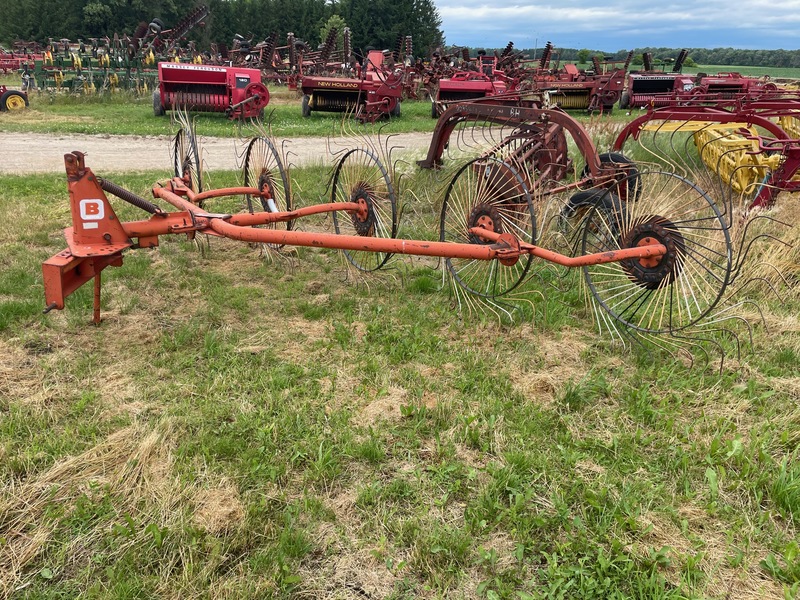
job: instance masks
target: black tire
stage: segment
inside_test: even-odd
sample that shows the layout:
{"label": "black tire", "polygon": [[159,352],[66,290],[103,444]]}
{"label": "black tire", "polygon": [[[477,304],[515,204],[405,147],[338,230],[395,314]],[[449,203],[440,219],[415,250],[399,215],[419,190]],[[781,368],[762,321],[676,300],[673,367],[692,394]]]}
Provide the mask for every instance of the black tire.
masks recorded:
{"label": "black tire", "polygon": [[16,90],[8,90],[0,96],[0,111],[6,112],[7,111],[11,111],[20,110],[29,106],[29,102],[26,95]]}
{"label": "black tire", "polygon": [[311,115],[310,100],[310,96],[306,94],[302,98],[302,115],[305,119]]}
{"label": "black tire", "polygon": [[431,106],[431,117],[435,119],[438,119],[439,115],[438,109],[436,103],[432,101]]}
{"label": "black tire", "polygon": [[396,103],[395,107],[391,110],[390,115],[391,117],[396,118],[400,117],[401,115],[401,104],[399,100]]}
{"label": "black tire", "polygon": [[154,116],[159,117],[164,116],[166,112],[164,108],[161,103],[160,93],[157,88],[153,93],[153,104]]}
{"label": "black tire", "polygon": [[[594,190],[581,191],[573,194],[561,210],[559,216],[559,228],[568,238],[577,241],[572,237],[574,233],[583,231],[587,218],[595,207],[602,213],[608,215],[621,215],[624,207],[619,198],[607,189],[592,189]],[[622,219],[613,219],[612,222],[618,222]]]}
{"label": "black tire", "polygon": [[[624,201],[638,199],[640,192],[640,187],[639,172],[634,161],[623,154],[615,152],[598,154],[601,164],[608,165],[620,165],[620,170],[624,171],[627,188],[623,194],[621,190],[617,190],[617,195]],[[586,178],[589,174],[589,169],[587,164],[581,172],[581,178]]]}
{"label": "black tire", "polygon": [[630,95],[627,91],[622,93],[619,103],[619,108],[624,110],[629,108],[630,106]]}

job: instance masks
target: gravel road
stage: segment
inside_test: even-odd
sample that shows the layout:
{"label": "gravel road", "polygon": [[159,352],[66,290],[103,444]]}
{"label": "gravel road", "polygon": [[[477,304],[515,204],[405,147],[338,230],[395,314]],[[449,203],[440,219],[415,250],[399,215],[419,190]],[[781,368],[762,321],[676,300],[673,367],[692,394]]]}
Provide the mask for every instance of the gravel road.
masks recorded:
{"label": "gravel road", "polygon": [[[86,164],[96,173],[171,169],[170,140],[169,136],[124,136],[67,134],[63,135],[24,133],[0,133],[0,144],[4,157],[0,164],[0,174],[21,174],[51,172],[64,172],[63,154],[77,150],[87,154]],[[296,138],[286,142],[286,149],[292,153],[290,159],[293,164],[300,165],[312,163],[332,165],[334,159],[327,156],[329,146],[335,149],[353,147],[358,140],[343,138]],[[200,140],[205,163],[209,169],[222,170],[237,170],[237,146],[240,151],[244,145],[243,141],[227,138],[209,138],[201,137]],[[411,133],[391,136],[392,145],[415,154],[417,158],[423,158],[431,139],[431,133]]]}

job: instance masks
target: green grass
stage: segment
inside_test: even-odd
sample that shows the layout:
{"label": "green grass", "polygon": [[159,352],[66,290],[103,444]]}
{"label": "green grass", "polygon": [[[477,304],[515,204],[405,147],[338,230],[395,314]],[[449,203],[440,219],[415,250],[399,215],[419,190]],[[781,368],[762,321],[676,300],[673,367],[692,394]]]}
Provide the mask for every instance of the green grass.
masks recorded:
{"label": "green grass", "polygon": [[733,66],[722,65],[698,65],[695,67],[684,67],[683,72],[689,74],[701,73],[713,74],[725,72],[734,72],[749,76],[755,76],[759,77],[768,76],[773,79],[780,78],[800,79],[800,69],[796,68],[780,67]]}
{"label": "green grass", "polygon": [[[111,95],[87,96],[33,92],[29,94],[30,106],[28,110],[6,115],[0,121],[0,132],[23,132],[128,135],[168,135],[174,129],[169,116],[157,117],[153,115],[152,100],[149,96],[141,97],[122,92]],[[408,101],[402,103],[402,117],[395,119],[378,121],[376,125],[360,125],[352,118],[343,123],[344,115],[340,113],[314,112],[308,119],[301,116],[300,95],[279,87],[272,89],[272,98],[265,115],[274,134],[282,137],[327,136],[332,132],[344,129],[367,132],[379,127],[386,134],[419,131],[432,131],[436,121],[430,117],[430,102]],[[229,120],[224,114],[196,113],[197,126],[208,136],[237,137],[242,124]]]}
{"label": "green grass", "polygon": [[[724,372],[687,366],[665,353],[627,352],[597,333],[573,286],[534,289],[523,323],[501,325],[490,315],[459,313],[441,284],[441,272],[396,257],[384,274],[356,277],[335,252],[305,248],[266,259],[249,245],[211,238],[206,253],[181,236],[163,237],[159,249],[128,251],[123,267],[103,272],[103,324],[91,326],[91,285],[69,297],[66,310],[44,315],[40,263],[65,245],[60,229],[69,223],[67,186],[62,176],[0,177],[0,583],[13,598],[299,597],[462,598],[793,598],[800,587],[797,538],[800,425],[796,290],[780,303],[757,297],[773,328],[755,327],[753,348]],[[436,239],[437,202],[409,205],[401,233]],[[323,194],[325,177],[313,169],[293,171],[302,206]],[[413,172],[405,188],[419,199],[444,186],[443,175]],[[101,175],[142,195],[163,173]],[[210,205],[211,210],[238,210],[236,199]],[[215,185],[233,184],[234,173],[215,173]],[[141,218],[135,208],[122,206],[121,219]],[[307,227],[330,225],[317,217]]]}

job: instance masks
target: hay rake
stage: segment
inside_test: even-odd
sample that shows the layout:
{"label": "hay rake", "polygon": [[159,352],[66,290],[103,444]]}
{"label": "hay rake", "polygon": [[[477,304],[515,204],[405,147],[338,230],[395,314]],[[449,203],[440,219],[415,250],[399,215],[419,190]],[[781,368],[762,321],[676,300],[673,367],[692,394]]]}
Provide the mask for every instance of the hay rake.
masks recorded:
{"label": "hay rake", "polygon": [[[448,108],[437,126],[425,164],[442,166],[444,149],[462,155],[443,196],[438,240],[398,239],[397,189],[393,171],[376,145],[363,144],[341,152],[332,171],[329,202],[294,208],[285,161],[275,142],[265,134],[248,141],[243,159],[243,187],[204,189],[196,137],[191,127],[183,127],[174,140],[174,178],[152,186],[153,196],[176,209],[168,211],[91,173],[80,151],[65,155],[73,226],[64,230],[69,247],[43,264],[47,311],[64,308],[66,297],[87,282],[94,280],[94,323],[100,322],[100,274],[107,266],[120,266],[126,249],[156,247],[161,235],[202,233],[278,248],[288,245],[342,250],[352,266],[363,272],[380,270],[395,253],[443,258],[454,288],[494,307],[511,298],[530,275],[533,262],[582,270],[584,284],[599,321],[613,331],[670,338],[661,347],[682,346],[696,338],[696,331],[720,320],[717,309],[732,278],[734,263],[730,227],[714,199],[684,176],[662,170],[640,169],[621,154],[598,154],[584,128],[561,111],[478,106]],[[120,222],[105,193],[118,197],[151,214],[147,220]],[[334,233],[297,230],[293,225],[310,215],[332,214]],[[244,210],[236,214],[208,212],[205,202],[231,196],[242,197]],[[568,156],[568,133],[586,164],[580,172]]]}
{"label": "hay rake", "polygon": [[[780,191],[793,192],[800,189],[797,172],[800,167],[800,129],[797,124],[800,113],[800,100],[795,94],[787,97],[756,100],[738,99],[716,107],[692,106],[676,106],[652,110],[628,124],[619,134],[613,145],[614,150],[633,152],[644,160],[655,161],[675,171],[689,174],[709,189],[717,190],[727,208],[735,208],[743,211],[772,207]],[[629,141],[639,145],[632,151]]]}

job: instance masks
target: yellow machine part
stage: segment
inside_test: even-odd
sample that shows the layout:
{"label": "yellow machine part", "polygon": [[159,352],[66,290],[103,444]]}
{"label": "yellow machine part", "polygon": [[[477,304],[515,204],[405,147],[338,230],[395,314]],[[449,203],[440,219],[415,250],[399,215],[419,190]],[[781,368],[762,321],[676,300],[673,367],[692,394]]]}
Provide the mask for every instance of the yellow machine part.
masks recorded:
{"label": "yellow machine part", "polygon": [[575,92],[552,91],[551,89],[550,94],[551,101],[555,103],[563,109],[585,109],[589,107],[590,101],[590,95],[588,90],[582,90]]}
{"label": "yellow machine part", "polygon": [[797,117],[788,115],[779,117],[778,122],[780,126],[791,139],[800,139],[800,115]]}
{"label": "yellow machine part", "polygon": [[755,136],[759,134],[754,127],[739,123],[710,125],[702,122],[702,127],[698,127],[693,135],[695,145],[704,163],[730,185],[734,191],[749,195],[755,193],[757,186],[764,181],[770,171],[777,169],[782,158],[779,153],[769,155],[759,151],[758,141],[745,137],[741,131],[745,129]]}

